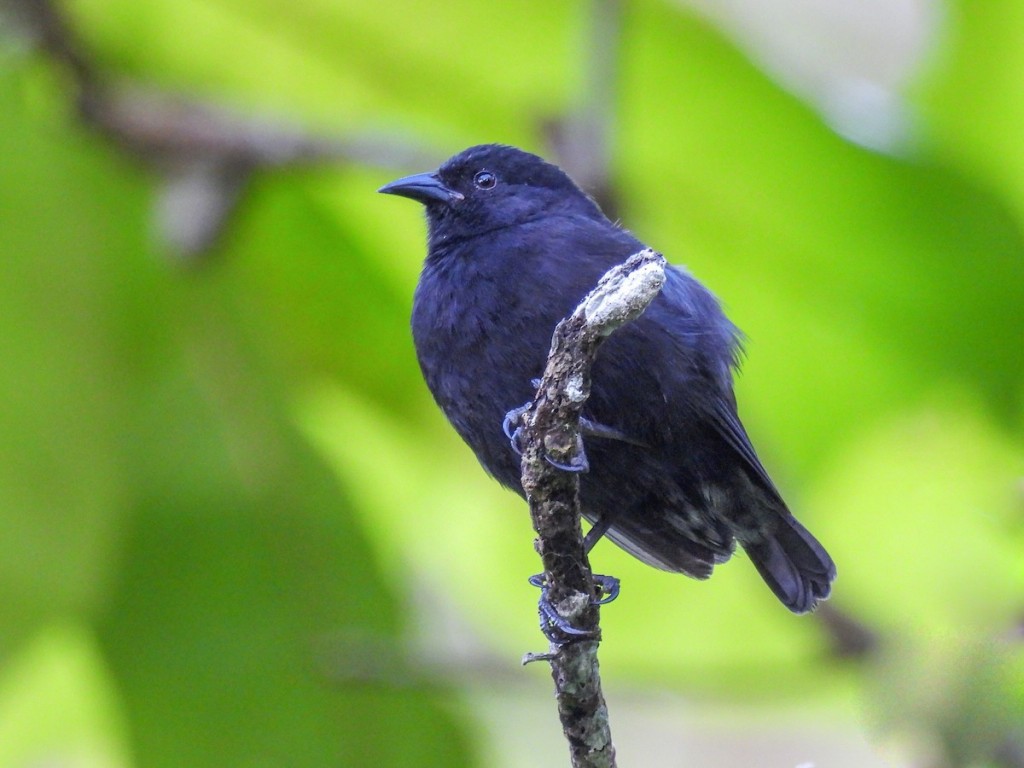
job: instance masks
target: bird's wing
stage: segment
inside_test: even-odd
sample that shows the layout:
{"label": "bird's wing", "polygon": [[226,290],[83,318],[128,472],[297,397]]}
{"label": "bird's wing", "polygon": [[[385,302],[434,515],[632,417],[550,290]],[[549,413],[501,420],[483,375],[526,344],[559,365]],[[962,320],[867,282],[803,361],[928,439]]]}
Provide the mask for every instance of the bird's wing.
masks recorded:
{"label": "bird's wing", "polygon": [[736,368],[742,351],[742,333],[724,315],[716,298],[682,268],[674,267],[668,271],[666,283],[662,293],[673,314],[673,321],[680,317],[686,318],[690,324],[688,333],[679,334],[677,325],[662,320],[662,326],[672,328],[680,347],[704,360],[701,369],[706,377],[703,382],[687,382],[688,387],[706,387],[705,395],[697,399],[708,421],[728,446],[745,465],[750,474],[770,493],[781,499],[779,493],[762,465],[738,416],[735,398],[732,391],[731,370]]}
{"label": "bird's wing", "polygon": [[745,430],[740,421],[736,411],[734,402],[720,398],[716,403],[710,416],[710,421],[727,444],[745,463],[749,471],[762,483],[765,488],[781,500],[781,496],[761,463]]}

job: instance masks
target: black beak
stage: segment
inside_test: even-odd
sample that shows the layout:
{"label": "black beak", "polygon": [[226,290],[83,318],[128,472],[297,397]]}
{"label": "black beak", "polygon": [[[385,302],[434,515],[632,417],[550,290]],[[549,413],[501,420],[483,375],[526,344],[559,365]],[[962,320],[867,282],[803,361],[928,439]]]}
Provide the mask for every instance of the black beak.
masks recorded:
{"label": "black beak", "polygon": [[384,185],[377,192],[402,196],[413,199],[425,204],[432,202],[439,202],[449,204],[465,199],[462,194],[445,186],[435,172],[411,175]]}

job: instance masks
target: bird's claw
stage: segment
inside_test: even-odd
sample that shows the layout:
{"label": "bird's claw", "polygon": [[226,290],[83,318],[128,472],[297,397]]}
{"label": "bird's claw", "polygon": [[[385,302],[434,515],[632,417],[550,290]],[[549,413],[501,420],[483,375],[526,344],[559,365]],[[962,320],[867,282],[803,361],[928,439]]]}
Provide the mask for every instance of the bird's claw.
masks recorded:
{"label": "bird's claw", "polygon": [[[511,448],[517,455],[521,456],[524,448],[522,443],[523,433],[522,419],[533,403],[527,403],[507,412],[504,417],[502,424],[503,433],[509,441]],[[589,471],[589,463],[585,454],[582,435],[578,433],[575,451],[566,462],[556,460],[545,451],[544,458],[552,466],[563,471],[577,473],[584,473]]]}
{"label": "bird's claw", "polygon": [[620,580],[615,576],[593,574],[592,577],[594,582],[601,590],[599,597],[594,599],[593,604],[598,605],[604,605],[613,601],[618,597],[620,590]]}
{"label": "bird's claw", "polygon": [[[558,644],[596,637],[600,631],[577,628],[556,610],[549,597],[549,588],[544,574],[537,574],[529,577],[529,583],[542,591],[538,606],[540,621],[540,629],[550,642]],[[600,590],[597,596],[591,599],[591,605],[603,605],[612,601],[618,596],[620,589],[620,581],[617,577],[593,574],[592,579]]]}
{"label": "bird's claw", "polygon": [[[504,434],[509,440],[513,451],[518,455],[522,455],[523,449],[521,444],[522,432],[521,419],[531,406],[533,402],[528,402],[518,407],[512,409],[505,414],[502,424],[502,430]],[[539,389],[541,383],[541,379],[537,378],[531,380],[531,386],[535,389]]]}
{"label": "bird's claw", "polygon": [[502,430],[505,436],[509,439],[512,450],[518,455],[521,456],[523,452],[523,446],[521,445],[522,433],[522,427],[520,422],[524,414],[528,411],[532,404],[529,402],[507,412],[502,423]]}
{"label": "bird's claw", "polygon": [[554,459],[547,453],[544,454],[544,458],[549,464],[557,469],[568,472],[577,473],[585,473],[589,471],[589,463],[584,449],[582,435],[577,434],[577,443],[575,452],[569,458],[568,462],[561,462]]}

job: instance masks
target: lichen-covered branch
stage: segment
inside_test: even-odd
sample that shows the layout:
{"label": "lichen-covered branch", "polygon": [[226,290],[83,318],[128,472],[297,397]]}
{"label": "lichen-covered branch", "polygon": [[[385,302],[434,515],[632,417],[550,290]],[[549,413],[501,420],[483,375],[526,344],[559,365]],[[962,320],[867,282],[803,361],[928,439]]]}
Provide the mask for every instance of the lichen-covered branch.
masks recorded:
{"label": "lichen-covered branch", "polygon": [[580,417],[590,393],[591,370],[599,344],[619,327],[639,316],[660,291],[665,279],[665,259],[648,248],[630,257],[625,263],[609,271],[572,314],[557,325],[543,378],[531,407],[523,418],[523,446],[522,479],[537,536],[536,546],[543,562],[548,597],[555,610],[575,627],[592,633],[588,638],[569,643],[552,643],[551,653],[543,655],[551,664],[560,718],[575,768],[610,768],[616,761],[598,669],[599,607],[592,603],[597,593],[583,545],[579,504],[579,475],[557,469],[550,461],[569,465],[580,443]]}

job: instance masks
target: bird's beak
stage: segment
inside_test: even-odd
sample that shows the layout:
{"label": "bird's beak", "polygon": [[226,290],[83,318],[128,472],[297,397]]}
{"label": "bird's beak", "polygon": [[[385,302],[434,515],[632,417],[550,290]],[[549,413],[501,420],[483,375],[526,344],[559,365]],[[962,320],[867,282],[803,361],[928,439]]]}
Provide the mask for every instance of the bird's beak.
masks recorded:
{"label": "bird's beak", "polygon": [[397,195],[413,199],[425,204],[436,201],[448,204],[463,200],[464,196],[460,193],[447,187],[440,179],[435,172],[416,174],[402,178],[385,185],[377,191],[381,193]]}

